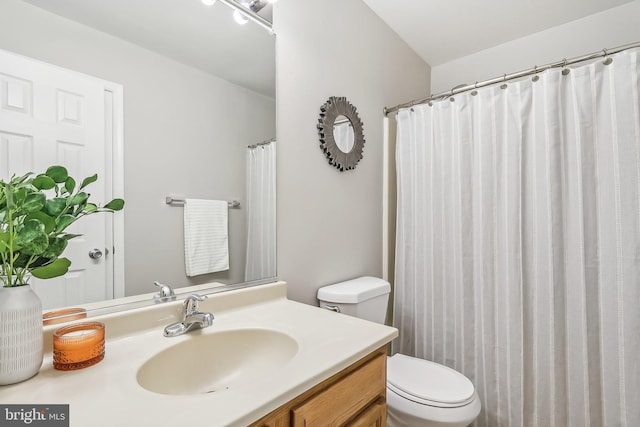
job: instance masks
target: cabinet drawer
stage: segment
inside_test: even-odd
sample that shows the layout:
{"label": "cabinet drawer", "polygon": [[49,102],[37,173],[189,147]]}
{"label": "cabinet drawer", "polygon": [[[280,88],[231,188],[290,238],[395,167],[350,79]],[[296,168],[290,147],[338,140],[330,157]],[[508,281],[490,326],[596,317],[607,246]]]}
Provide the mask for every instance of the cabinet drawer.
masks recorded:
{"label": "cabinet drawer", "polygon": [[[343,425],[381,396],[384,400],[386,388],[386,356],[380,353],[379,355],[342,379],[307,400],[302,404],[294,408],[292,412],[293,418],[293,427],[336,426]],[[364,424],[354,424],[359,426]]]}
{"label": "cabinet drawer", "polygon": [[380,399],[369,407],[353,421],[349,423],[346,427],[386,427],[386,404],[384,400]]}

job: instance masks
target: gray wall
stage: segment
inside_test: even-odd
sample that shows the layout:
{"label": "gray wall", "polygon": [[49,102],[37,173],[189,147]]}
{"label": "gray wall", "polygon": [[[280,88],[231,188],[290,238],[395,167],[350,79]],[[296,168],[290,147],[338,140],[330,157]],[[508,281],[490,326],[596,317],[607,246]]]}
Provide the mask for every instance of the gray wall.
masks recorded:
{"label": "gray wall", "polygon": [[[325,0],[316,2],[296,0],[279,0],[274,6],[274,23],[277,34],[276,62],[277,66],[278,192],[278,276],[289,283],[289,298],[316,305],[316,291],[320,286],[362,275],[382,275],[383,108],[427,95],[430,87],[430,68],[415,53],[360,0]],[[345,96],[357,108],[364,125],[365,140],[364,157],[354,171],[341,172],[330,166],[319,147],[316,125],[320,107],[331,96]]]}
{"label": "gray wall", "polygon": [[184,273],[182,225],[182,208],[172,208],[164,205],[164,196],[174,194],[197,198],[238,199],[245,205],[245,153],[247,145],[275,136],[275,101],[252,92],[129,43],[41,10],[17,0],[0,0],[0,48],[18,53],[124,85],[125,133],[125,213],[126,253],[125,272],[128,295],[153,291],[152,280],[181,285],[218,281],[233,282],[243,281],[244,268],[245,210],[230,210],[231,260],[232,273],[224,272],[187,279]]}

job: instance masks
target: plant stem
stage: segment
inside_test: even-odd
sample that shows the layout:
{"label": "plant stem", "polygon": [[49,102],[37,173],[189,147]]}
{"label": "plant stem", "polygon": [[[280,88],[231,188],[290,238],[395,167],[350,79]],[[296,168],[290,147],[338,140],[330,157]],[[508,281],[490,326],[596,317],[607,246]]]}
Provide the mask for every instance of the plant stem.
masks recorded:
{"label": "plant stem", "polygon": [[[14,226],[13,223],[12,210],[7,200],[7,207],[9,222],[8,220],[9,243],[9,269],[7,273],[8,286],[11,287],[13,286],[12,279],[13,281],[13,264],[15,260],[14,257],[13,245],[14,229],[13,231]],[[9,187],[6,192],[12,191]],[[10,198],[7,193],[7,199]]]}

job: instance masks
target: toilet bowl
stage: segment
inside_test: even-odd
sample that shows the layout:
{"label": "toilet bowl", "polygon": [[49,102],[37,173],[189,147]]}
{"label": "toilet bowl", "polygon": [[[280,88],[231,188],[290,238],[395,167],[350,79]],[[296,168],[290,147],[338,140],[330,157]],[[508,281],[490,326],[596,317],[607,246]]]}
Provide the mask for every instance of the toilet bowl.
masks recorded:
{"label": "toilet bowl", "polygon": [[397,354],[387,359],[387,382],[388,426],[393,427],[435,427],[439,426],[460,427],[466,426],[473,422],[479,414],[481,406],[473,384],[462,374],[443,365],[401,354]]}
{"label": "toilet bowl", "polygon": [[[464,427],[472,423],[480,413],[481,405],[472,382],[462,374],[448,367],[429,361],[401,354],[396,354],[387,358],[387,426],[392,427]],[[391,284],[381,279],[373,277],[361,277],[355,279],[319,288],[317,296],[322,308],[380,323],[384,323]]]}

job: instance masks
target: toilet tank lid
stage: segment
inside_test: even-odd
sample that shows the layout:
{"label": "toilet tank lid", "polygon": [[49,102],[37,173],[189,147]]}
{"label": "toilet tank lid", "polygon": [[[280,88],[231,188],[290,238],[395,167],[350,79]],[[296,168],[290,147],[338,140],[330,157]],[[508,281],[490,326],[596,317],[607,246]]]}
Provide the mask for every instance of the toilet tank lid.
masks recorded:
{"label": "toilet tank lid", "polygon": [[318,290],[317,295],[318,300],[323,301],[337,303],[358,303],[382,295],[389,294],[391,289],[389,282],[375,277],[366,276],[322,287]]}

